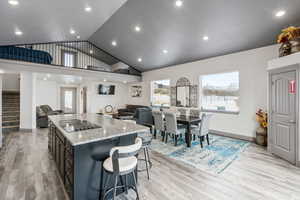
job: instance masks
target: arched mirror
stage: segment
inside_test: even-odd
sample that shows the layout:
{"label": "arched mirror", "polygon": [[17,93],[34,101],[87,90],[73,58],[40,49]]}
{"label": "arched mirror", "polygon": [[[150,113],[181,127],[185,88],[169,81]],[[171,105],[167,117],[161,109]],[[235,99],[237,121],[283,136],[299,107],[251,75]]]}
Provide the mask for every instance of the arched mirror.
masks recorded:
{"label": "arched mirror", "polygon": [[179,79],[176,84],[176,106],[179,107],[190,107],[190,90],[191,86],[190,82],[187,78],[183,77]]}

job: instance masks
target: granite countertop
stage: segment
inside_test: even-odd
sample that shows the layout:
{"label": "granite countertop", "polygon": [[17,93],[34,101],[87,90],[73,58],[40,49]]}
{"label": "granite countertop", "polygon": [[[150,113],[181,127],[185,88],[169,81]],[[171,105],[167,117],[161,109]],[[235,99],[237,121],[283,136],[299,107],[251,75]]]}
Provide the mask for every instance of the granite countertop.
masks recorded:
{"label": "granite countertop", "polygon": [[[65,115],[57,115],[49,116],[50,121],[56,126],[69,141],[73,146],[85,144],[89,143],[108,139],[127,135],[149,131],[149,128],[144,126],[135,124],[128,122],[115,119],[106,116],[95,114],[67,114]],[[60,125],[60,121],[65,120],[73,120],[71,119],[86,120],[101,127],[102,128],[91,129],[82,131],[70,132],[65,131]]]}

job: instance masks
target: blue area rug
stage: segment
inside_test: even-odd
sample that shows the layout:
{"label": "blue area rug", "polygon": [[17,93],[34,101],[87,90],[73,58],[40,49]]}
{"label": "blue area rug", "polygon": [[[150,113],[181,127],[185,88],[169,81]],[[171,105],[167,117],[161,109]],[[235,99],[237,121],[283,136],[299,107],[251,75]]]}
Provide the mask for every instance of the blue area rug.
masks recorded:
{"label": "blue area rug", "polygon": [[218,174],[222,173],[228,166],[230,166],[249,145],[250,143],[246,141],[234,139],[226,137],[219,136],[213,135],[209,135],[210,141],[210,145],[207,145],[206,139],[203,143],[205,147],[201,148],[199,140],[192,142],[192,148],[187,148],[183,138],[178,141],[178,144],[175,148],[173,138],[169,139],[167,144],[162,142],[161,138],[155,139],[152,142],[151,149],[162,154],[182,162],[190,165],[196,168]]}

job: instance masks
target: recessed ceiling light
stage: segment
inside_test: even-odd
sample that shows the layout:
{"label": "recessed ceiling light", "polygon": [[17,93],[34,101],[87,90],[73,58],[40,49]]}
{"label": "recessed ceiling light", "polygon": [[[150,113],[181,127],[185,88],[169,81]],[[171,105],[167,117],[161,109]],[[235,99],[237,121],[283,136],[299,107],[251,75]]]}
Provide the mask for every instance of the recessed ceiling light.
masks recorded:
{"label": "recessed ceiling light", "polygon": [[138,58],[138,62],[142,62],[142,58]]}
{"label": "recessed ceiling light", "polygon": [[76,33],[75,30],[71,29],[70,32],[70,34],[75,34]]}
{"label": "recessed ceiling light", "polygon": [[128,81],[123,81],[124,84],[128,83],[126,82]]}
{"label": "recessed ceiling light", "polygon": [[48,79],[45,77],[42,79],[45,81]]}
{"label": "recessed ceiling light", "polygon": [[76,36],[77,39],[81,39],[80,38],[79,34],[78,36]]}
{"label": "recessed ceiling light", "polygon": [[23,32],[19,30],[16,30],[15,33],[15,35],[20,36],[24,33]]}
{"label": "recessed ceiling light", "polygon": [[176,0],[175,3],[175,4],[177,7],[181,7],[183,5],[183,1],[181,0]]}
{"label": "recessed ceiling light", "polygon": [[88,12],[89,12],[93,9],[91,7],[87,6],[86,8],[85,6],[85,11]]}
{"label": "recessed ceiling light", "polygon": [[164,49],[163,52],[165,54],[169,53],[168,52],[168,50]]}
{"label": "recessed ceiling light", "polygon": [[203,40],[206,41],[210,38],[207,36],[203,36]]}
{"label": "recessed ceiling light", "polygon": [[281,17],[285,15],[286,13],[287,12],[283,10],[279,10],[281,11],[276,12],[275,16],[277,17]]}
{"label": "recessed ceiling light", "polygon": [[139,26],[135,26],[135,30],[136,32],[140,32],[141,28]]}
{"label": "recessed ceiling light", "polygon": [[92,54],[93,54],[93,50],[90,50],[89,53]]}
{"label": "recessed ceiling light", "polygon": [[11,5],[15,6],[19,5],[19,1],[15,0],[10,0],[7,2]]}
{"label": "recessed ceiling light", "polygon": [[105,79],[102,81],[106,82],[108,80]]}
{"label": "recessed ceiling light", "polygon": [[112,46],[117,46],[117,42],[116,41],[112,41]]}
{"label": "recessed ceiling light", "polygon": [[50,78],[52,76],[49,74],[47,74],[47,77]]}

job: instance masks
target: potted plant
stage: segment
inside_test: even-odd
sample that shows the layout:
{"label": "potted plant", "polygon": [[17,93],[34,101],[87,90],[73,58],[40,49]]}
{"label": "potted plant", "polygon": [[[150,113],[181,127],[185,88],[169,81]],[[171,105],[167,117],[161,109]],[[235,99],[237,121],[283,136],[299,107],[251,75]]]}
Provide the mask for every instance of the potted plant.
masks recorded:
{"label": "potted plant", "polygon": [[260,126],[257,128],[256,133],[256,142],[258,145],[267,146],[267,134],[268,120],[268,116],[267,112],[266,112],[261,109],[259,109],[256,113],[256,121],[258,122]]}
{"label": "potted plant", "polygon": [[300,27],[294,27],[292,26],[282,30],[282,32],[278,37],[277,42],[282,44],[279,50],[279,57],[280,57],[292,54],[300,51]]}

